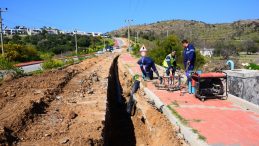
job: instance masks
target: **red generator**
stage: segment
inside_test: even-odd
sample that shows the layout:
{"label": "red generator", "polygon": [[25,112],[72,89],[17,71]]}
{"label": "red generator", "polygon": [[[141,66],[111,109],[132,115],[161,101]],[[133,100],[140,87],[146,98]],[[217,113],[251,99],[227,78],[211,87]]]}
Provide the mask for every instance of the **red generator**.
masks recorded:
{"label": "red generator", "polygon": [[[196,87],[195,88],[195,96],[201,100],[203,101],[208,98],[217,98],[224,99],[225,96],[227,99],[227,74],[223,72],[211,72],[209,73],[202,73],[200,74],[196,73],[192,74],[192,86]],[[225,79],[225,86],[224,88],[223,82]],[[224,97],[224,93],[226,93],[225,95]]]}

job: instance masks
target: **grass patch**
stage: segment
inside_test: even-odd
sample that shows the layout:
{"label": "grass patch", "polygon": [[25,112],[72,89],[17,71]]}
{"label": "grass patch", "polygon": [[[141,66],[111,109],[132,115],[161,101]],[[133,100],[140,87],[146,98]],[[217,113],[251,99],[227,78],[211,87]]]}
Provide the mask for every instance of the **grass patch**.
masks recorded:
{"label": "grass patch", "polygon": [[174,107],[179,107],[179,105],[176,100],[172,102],[172,105],[176,106]]}
{"label": "grass patch", "polygon": [[52,69],[60,67],[63,67],[64,66],[64,62],[60,60],[51,59],[49,60],[44,61],[43,65],[42,63],[42,68],[45,69]]}
{"label": "grass patch", "polygon": [[193,133],[196,133],[197,135],[198,131],[197,129],[196,129],[192,129]]}
{"label": "grass patch", "polygon": [[73,65],[75,62],[73,58],[68,58],[67,60],[66,58],[65,64],[68,65]]}
{"label": "grass patch", "polygon": [[14,62],[12,62],[1,56],[0,57],[0,70],[11,70],[15,71],[16,75],[18,75],[19,76],[24,74],[24,71],[23,70],[19,68],[14,66]]}
{"label": "grass patch", "polygon": [[36,75],[41,74],[45,71],[42,70],[38,70],[31,72],[32,75]]}
{"label": "grass patch", "polygon": [[208,139],[204,136],[202,135],[201,135],[197,129],[192,129],[192,132],[197,134],[198,135],[198,139],[205,141]]}
{"label": "grass patch", "polygon": [[198,138],[201,140],[206,141],[208,139],[206,137],[198,133]]}
{"label": "grass patch", "polygon": [[252,63],[250,63],[247,67],[246,65],[246,69],[255,70],[259,70],[259,65]]}
{"label": "grass patch", "polygon": [[172,111],[173,115],[175,115],[184,125],[188,125],[189,123],[189,121],[184,118],[174,109],[169,105],[167,107]]}
{"label": "grass patch", "polygon": [[191,121],[198,123],[202,121],[203,120],[198,119],[194,119]]}
{"label": "grass patch", "polygon": [[[175,115],[184,125],[189,126],[189,121],[184,118],[174,109],[169,105],[167,107],[172,111],[173,115]],[[192,129],[192,132],[197,134],[198,135],[198,139],[205,141],[207,140],[205,136],[201,135],[197,129]],[[196,121],[200,122],[202,121],[198,119],[194,119],[194,121]]]}

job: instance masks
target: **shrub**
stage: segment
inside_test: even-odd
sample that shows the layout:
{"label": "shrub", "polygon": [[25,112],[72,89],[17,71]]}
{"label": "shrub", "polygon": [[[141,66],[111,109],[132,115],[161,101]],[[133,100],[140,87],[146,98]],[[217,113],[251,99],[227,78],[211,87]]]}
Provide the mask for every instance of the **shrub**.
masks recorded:
{"label": "shrub", "polygon": [[16,71],[14,72],[18,75],[22,75],[24,72],[22,69],[15,67],[13,62],[11,62],[3,57],[1,55],[0,57],[0,70],[11,70]]}
{"label": "shrub", "polygon": [[7,70],[14,69],[15,68],[14,64],[3,57],[1,55],[0,60],[0,70]]}
{"label": "shrub", "polygon": [[176,52],[177,58],[177,62],[178,64],[182,64],[182,53],[181,53],[183,49],[181,47],[180,40],[174,35],[172,35],[164,39],[157,42],[156,48],[150,50],[148,55],[152,58],[153,58],[156,63],[160,65],[162,65],[162,63],[167,55],[172,51],[170,50],[175,50]]}
{"label": "shrub", "polygon": [[247,69],[254,70],[259,70],[259,65],[252,63],[251,63],[247,66],[246,67]]}
{"label": "shrub", "polygon": [[73,65],[75,61],[74,60],[73,58],[68,58],[67,60],[66,58],[65,64],[69,65]]}
{"label": "shrub", "polygon": [[40,58],[44,60],[50,60],[54,55],[54,53],[40,52]]}
{"label": "shrub", "polygon": [[13,44],[7,44],[4,46],[5,50],[5,56],[8,60],[13,61],[21,62],[35,60],[39,60],[40,58],[35,47],[31,45],[27,45]]}
{"label": "shrub", "polygon": [[51,69],[60,67],[64,66],[64,62],[60,60],[50,59],[51,60],[47,60],[42,64],[42,68],[45,69]]}
{"label": "shrub", "polygon": [[[148,54],[148,56],[149,56],[154,60],[156,64],[161,65],[164,60],[166,56],[167,55],[172,51],[170,50],[174,50],[176,51],[177,59],[177,65],[183,68],[183,56],[182,51],[183,53],[183,47],[182,49],[181,43],[177,36],[173,35],[170,35],[170,36],[164,39],[157,41],[157,43],[154,49],[151,49]],[[199,51],[196,51],[196,55],[195,68],[197,69],[201,67],[205,64],[205,58],[201,55]]]}

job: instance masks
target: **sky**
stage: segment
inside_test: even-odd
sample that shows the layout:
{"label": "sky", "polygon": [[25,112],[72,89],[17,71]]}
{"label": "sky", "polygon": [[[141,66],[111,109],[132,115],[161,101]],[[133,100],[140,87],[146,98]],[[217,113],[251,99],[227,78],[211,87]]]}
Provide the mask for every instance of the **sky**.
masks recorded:
{"label": "sky", "polygon": [[75,29],[88,32],[107,32],[121,28],[126,26],[125,20],[132,20],[132,25],[157,22],[157,21],[177,19],[202,21],[208,23],[223,23],[246,19],[259,19],[259,0],[0,0],[0,8],[8,8],[7,12],[2,13],[4,26],[13,27],[17,25],[21,25],[29,27],[37,28],[45,26],[49,26],[63,30],[70,31]]}

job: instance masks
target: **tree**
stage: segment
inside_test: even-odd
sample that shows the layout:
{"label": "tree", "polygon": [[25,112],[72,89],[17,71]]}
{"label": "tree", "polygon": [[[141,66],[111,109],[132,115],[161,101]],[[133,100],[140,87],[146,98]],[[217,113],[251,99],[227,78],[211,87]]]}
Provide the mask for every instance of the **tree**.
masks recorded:
{"label": "tree", "polygon": [[258,51],[258,47],[257,47],[255,42],[251,40],[248,40],[243,42],[243,46],[246,51],[248,55],[254,53],[256,53]]}
{"label": "tree", "polygon": [[5,47],[5,58],[6,58],[10,61],[14,61],[21,62],[25,61],[38,60],[40,59],[36,49],[34,46],[30,45],[11,44],[5,44],[4,49]]}
{"label": "tree", "polygon": [[[155,48],[149,51],[148,56],[150,56],[153,60],[154,58],[155,63],[161,65],[164,60],[166,56],[167,55],[173,50],[177,51],[176,52],[177,58],[177,62],[178,66],[182,67],[183,69],[183,49],[181,45],[181,43],[179,39],[176,35],[170,35],[170,36],[159,41],[157,43]],[[198,68],[204,65],[205,64],[205,60],[203,56],[198,52],[200,51],[196,51],[196,55],[195,68]]]}
{"label": "tree", "polygon": [[182,62],[182,60],[181,45],[179,40],[176,35],[172,35],[162,40],[157,42],[156,48],[155,48],[151,50],[150,49],[149,56],[152,57],[157,64],[161,65],[166,56],[167,55],[173,50],[177,51],[176,52],[177,57],[177,61],[178,63]]}

